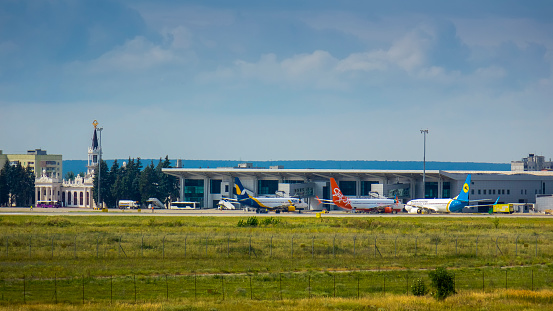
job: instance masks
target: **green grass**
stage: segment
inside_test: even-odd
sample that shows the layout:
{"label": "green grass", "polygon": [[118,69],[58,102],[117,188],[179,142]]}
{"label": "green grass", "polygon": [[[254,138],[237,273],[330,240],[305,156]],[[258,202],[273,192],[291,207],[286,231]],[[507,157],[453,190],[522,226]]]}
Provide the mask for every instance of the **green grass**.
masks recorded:
{"label": "green grass", "polygon": [[455,218],[425,217],[299,218],[283,217],[276,221],[261,216],[257,226],[239,226],[240,217],[165,217],[11,216],[2,216],[0,220],[0,276],[1,304],[37,304],[46,309],[50,303],[82,304],[84,286],[84,303],[143,306],[149,304],[154,308],[173,308],[180,301],[206,301],[228,309],[232,304],[224,301],[244,301],[273,300],[298,301],[340,297],[356,308],[358,295],[364,301],[376,295],[402,295],[409,291],[409,282],[419,278],[428,281],[427,270],[441,265],[455,270],[457,290],[495,293],[498,289],[549,290],[553,285],[553,273],[549,264],[553,251],[553,224],[546,218]]}

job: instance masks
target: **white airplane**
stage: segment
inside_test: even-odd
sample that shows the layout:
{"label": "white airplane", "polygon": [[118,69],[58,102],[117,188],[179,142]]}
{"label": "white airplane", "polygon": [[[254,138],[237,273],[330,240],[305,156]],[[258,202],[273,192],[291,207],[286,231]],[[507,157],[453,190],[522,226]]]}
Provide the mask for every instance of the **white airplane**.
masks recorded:
{"label": "white airplane", "polygon": [[242,204],[255,208],[257,212],[270,210],[278,212],[283,211],[287,211],[289,212],[294,211],[298,208],[307,208],[307,203],[302,201],[300,198],[284,197],[267,198],[265,197],[254,197],[247,193],[246,190],[241,183],[238,177],[235,177],[235,185],[237,197],[236,201]]}
{"label": "white airplane", "polygon": [[333,200],[325,200],[319,199],[319,203],[326,204],[333,204],[341,208],[346,210],[355,212],[356,211],[368,212],[377,211],[382,211],[386,213],[396,213],[402,209],[397,205],[395,200],[386,198],[369,198],[351,199],[343,195],[336,182],[334,178],[330,178],[332,193]]}
{"label": "white airplane", "polygon": [[459,195],[451,199],[415,199],[408,202],[405,207],[408,213],[415,214],[434,212],[442,213],[459,212],[464,208],[467,207],[470,202],[469,199],[469,194],[471,178],[470,173],[468,175],[462,189],[459,194]]}

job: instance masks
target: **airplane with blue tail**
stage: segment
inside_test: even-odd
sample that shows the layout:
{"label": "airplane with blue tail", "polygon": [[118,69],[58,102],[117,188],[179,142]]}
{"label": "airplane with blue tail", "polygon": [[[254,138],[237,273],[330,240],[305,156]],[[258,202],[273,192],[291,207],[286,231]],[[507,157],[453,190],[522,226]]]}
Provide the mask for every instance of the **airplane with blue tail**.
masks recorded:
{"label": "airplane with blue tail", "polygon": [[300,198],[284,197],[254,197],[248,193],[246,189],[243,186],[239,178],[235,176],[235,186],[237,198],[236,201],[247,206],[254,208],[258,211],[274,211],[278,212],[285,211],[291,212],[297,209],[302,209],[307,207],[307,203],[302,201]]}
{"label": "airplane with blue tail", "polygon": [[[441,213],[461,212],[463,208],[470,207],[469,202],[485,201],[489,200],[469,200],[469,195],[471,179],[471,175],[469,173],[459,194],[455,197],[451,199],[415,199],[408,202],[405,206],[405,210],[409,213],[413,214],[430,213],[434,212]],[[498,196],[496,203],[498,202],[499,198]]]}

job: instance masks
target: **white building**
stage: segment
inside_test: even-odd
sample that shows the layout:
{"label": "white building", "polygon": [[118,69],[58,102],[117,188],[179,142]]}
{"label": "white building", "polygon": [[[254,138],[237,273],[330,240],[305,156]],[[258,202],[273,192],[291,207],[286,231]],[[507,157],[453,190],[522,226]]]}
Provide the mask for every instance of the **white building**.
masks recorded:
{"label": "white building", "polygon": [[88,149],[88,155],[87,172],[85,177],[77,176],[72,180],[66,180],[61,178],[60,174],[51,175],[44,172],[35,179],[35,201],[58,201],[63,207],[75,207],[90,208],[96,206],[93,196],[93,181],[95,170],[98,165],[101,151],[101,147],[98,143],[97,130],[97,123],[93,122],[94,130],[92,140],[92,145]]}

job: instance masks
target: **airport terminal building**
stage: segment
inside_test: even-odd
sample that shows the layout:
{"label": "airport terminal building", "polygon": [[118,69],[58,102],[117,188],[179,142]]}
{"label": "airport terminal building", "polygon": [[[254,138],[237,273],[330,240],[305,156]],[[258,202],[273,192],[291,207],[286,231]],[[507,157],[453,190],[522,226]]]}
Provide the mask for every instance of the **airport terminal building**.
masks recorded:
{"label": "airport terminal building", "polygon": [[458,194],[468,174],[472,175],[470,190],[470,200],[488,200],[492,205],[499,196],[499,203],[535,203],[538,196],[553,194],[553,171],[474,171],[410,170],[367,170],[345,169],[286,169],[281,166],[266,168],[256,168],[247,162],[231,168],[181,168],[177,162],[177,167],[163,169],[164,173],[177,177],[180,181],[180,201],[197,201],[202,208],[214,208],[222,197],[234,198],[234,178],[238,177],[246,189],[252,191],[255,196],[264,197],[299,197],[307,201],[311,210],[329,209],[328,205],[321,205],[316,198],[331,199],[329,178],[334,177],[345,196],[352,198],[368,198],[376,194],[390,198],[397,198],[404,203],[412,199],[423,198],[423,173],[426,177],[424,198],[451,198]]}

